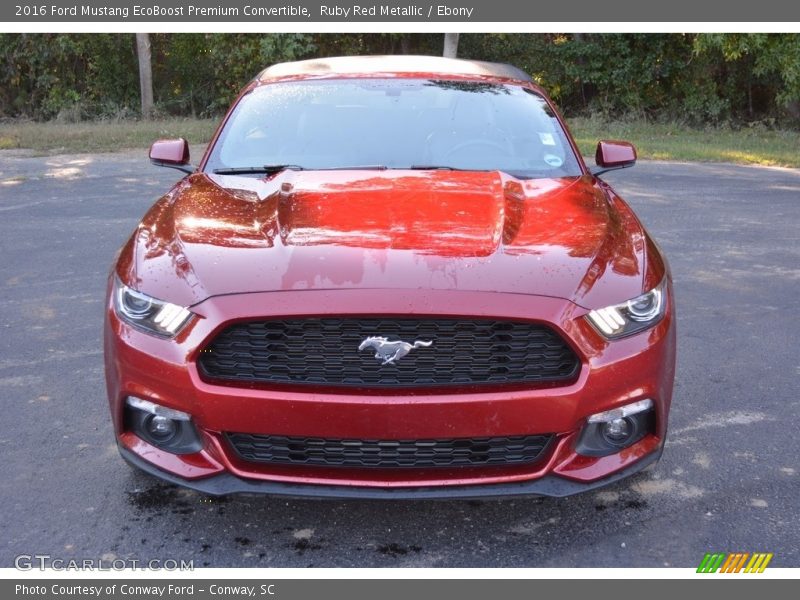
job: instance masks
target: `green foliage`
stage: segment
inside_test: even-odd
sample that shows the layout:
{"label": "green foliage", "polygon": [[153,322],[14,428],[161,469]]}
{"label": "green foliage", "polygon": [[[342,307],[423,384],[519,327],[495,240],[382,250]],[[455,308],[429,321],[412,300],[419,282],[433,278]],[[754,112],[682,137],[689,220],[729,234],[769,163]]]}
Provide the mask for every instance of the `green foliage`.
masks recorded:
{"label": "green foliage", "polygon": [[[531,73],[570,115],[682,122],[691,125],[729,123],[735,126],[757,122],[768,125],[800,123],[800,34],[503,34],[461,34],[459,57],[512,63]],[[224,111],[242,87],[262,69],[276,62],[334,55],[411,53],[441,54],[442,34],[198,34],[151,34],[154,92],[159,114],[166,116],[215,116]],[[67,120],[129,116],[138,114],[138,68],[133,34],[0,34],[0,116]]]}
{"label": "green foliage", "polygon": [[505,55],[513,62],[527,69],[567,112],[620,117],[673,119],[678,118],[696,121],[715,121],[726,116],[727,104],[719,95],[714,80],[708,80],[706,64],[694,55],[691,36],[668,34],[554,34],[532,35],[487,34],[463,36],[464,51],[473,58],[486,57],[491,60],[502,60]]}
{"label": "green foliage", "polygon": [[201,116],[224,111],[242,87],[267,65],[286,60],[296,60],[312,56],[315,49],[313,37],[307,34],[159,34],[151,36],[156,101],[162,112],[170,114]]}
{"label": "green foliage", "polygon": [[138,103],[138,75],[133,35],[111,34],[5,34],[0,35],[0,115],[47,119],[68,113],[77,118],[84,116],[112,116],[123,108]]}
{"label": "green foliage", "polygon": [[724,61],[736,66],[746,66],[744,75],[748,77],[750,83],[775,90],[774,100],[784,107],[800,102],[800,35],[796,34],[698,34],[694,45],[696,54],[701,55],[717,52],[721,54]]}
{"label": "green foliage", "polygon": [[682,121],[693,125],[726,122],[738,123],[765,120],[796,123],[800,115],[800,34],[469,34],[462,36],[459,54],[465,57],[510,62],[526,69],[546,88],[568,113],[616,117]]}

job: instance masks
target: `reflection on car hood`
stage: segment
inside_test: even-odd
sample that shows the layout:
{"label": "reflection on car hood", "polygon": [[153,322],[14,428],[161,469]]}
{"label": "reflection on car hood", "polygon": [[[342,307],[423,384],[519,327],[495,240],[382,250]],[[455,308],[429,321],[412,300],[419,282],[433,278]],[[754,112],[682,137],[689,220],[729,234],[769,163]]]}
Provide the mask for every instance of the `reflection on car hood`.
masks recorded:
{"label": "reflection on car hood", "polygon": [[287,171],[269,178],[196,174],[188,177],[152,207],[122,253],[120,276],[146,293],[188,306],[214,295],[246,292],[313,289],[392,288],[484,291],[544,295],[569,299],[586,308],[604,306],[641,293],[645,240],[641,226],[623,202],[609,199],[592,177],[519,180],[500,172],[394,171]]}

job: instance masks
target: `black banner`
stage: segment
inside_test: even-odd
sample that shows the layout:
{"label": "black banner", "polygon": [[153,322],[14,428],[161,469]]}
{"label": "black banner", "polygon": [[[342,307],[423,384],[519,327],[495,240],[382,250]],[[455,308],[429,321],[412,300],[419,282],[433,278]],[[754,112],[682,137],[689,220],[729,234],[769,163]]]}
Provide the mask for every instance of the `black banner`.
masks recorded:
{"label": "black banner", "polygon": [[387,600],[398,600],[454,597],[463,600],[485,600],[489,598],[528,599],[548,594],[568,597],[619,598],[621,586],[642,590],[646,586],[648,599],[672,598],[704,590],[706,594],[725,595],[767,595],[778,597],[789,596],[793,580],[716,577],[713,583],[708,575],[699,575],[692,579],[678,579],[629,583],[623,586],[618,580],[527,580],[523,579],[489,580],[454,579],[442,580],[388,579],[361,580],[343,579],[289,580],[281,579],[203,580],[199,579],[81,580],[70,578],[59,580],[8,580],[0,582],[0,595],[4,598],[39,600],[227,600],[231,599],[290,600],[308,600],[317,598],[329,600],[365,598]]}
{"label": "black banner", "polygon": [[29,23],[44,22],[185,22],[200,23],[239,22],[297,22],[301,23],[392,22],[705,22],[745,23],[762,22],[800,22],[800,3],[781,0],[762,0],[756,3],[733,0],[721,3],[716,0],[673,0],[669,2],[643,2],[639,0],[614,0],[607,2],[592,0],[574,0],[570,2],[521,2],[517,0],[442,0],[435,2],[415,2],[411,0],[353,1],[321,0],[289,0],[285,1],[251,0],[56,0],[26,1],[19,0],[0,4],[0,20],[7,22]]}

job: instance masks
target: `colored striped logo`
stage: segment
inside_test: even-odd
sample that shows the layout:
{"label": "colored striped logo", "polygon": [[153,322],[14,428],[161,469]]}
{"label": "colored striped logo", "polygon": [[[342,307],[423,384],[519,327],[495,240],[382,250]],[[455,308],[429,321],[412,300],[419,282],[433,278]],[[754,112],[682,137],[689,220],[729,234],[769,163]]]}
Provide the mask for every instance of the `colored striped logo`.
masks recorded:
{"label": "colored striped logo", "polygon": [[737,573],[741,572],[748,573],[763,573],[766,568],[773,557],[773,553],[706,553],[697,569],[696,573]]}

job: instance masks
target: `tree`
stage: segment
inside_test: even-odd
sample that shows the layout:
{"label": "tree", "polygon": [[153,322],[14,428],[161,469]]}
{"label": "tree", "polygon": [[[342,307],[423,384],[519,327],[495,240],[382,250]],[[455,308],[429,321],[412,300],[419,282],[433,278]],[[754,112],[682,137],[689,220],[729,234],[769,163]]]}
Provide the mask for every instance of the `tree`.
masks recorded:
{"label": "tree", "polygon": [[149,34],[145,33],[136,33],[137,54],[138,58],[142,117],[147,120],[152,116],[154,103],[153,98],[152,70],[151,59],[151,48]]}
{"label": "tree", "polygon": [[697,34],[694,44],[695,53],[699,55],[714,50],[720,51],[725,61],[730,64],[739,66],[746,80],[750,116],[752,116],[752,96],[754,84],[759,83],[773,86],[775,102],[795,113],[800,105],[800,36],[793,34],[772,34],[760,33],[716,34]]}
{"label": "tree", "polygon": [[459,37],[459,33],[444,33],[444,41],[443,56],[447,58],[456,58],[457,54]]}

